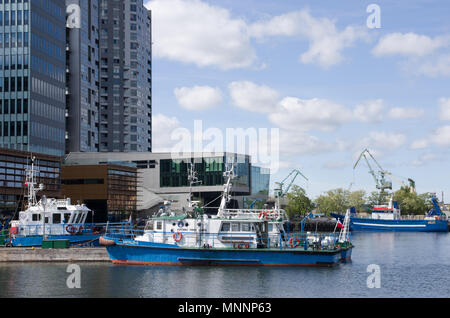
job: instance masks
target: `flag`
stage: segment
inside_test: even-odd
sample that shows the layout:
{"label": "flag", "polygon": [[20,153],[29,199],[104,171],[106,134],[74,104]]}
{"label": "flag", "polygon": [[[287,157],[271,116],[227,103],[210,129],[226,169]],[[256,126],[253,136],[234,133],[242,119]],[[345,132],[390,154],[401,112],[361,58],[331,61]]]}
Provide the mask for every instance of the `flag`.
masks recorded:
{"label": "flag", "polygon": [[336,225],[339,229],[343,229],[343,225],[340,221],[339,219],[337,222],[337,225]]}

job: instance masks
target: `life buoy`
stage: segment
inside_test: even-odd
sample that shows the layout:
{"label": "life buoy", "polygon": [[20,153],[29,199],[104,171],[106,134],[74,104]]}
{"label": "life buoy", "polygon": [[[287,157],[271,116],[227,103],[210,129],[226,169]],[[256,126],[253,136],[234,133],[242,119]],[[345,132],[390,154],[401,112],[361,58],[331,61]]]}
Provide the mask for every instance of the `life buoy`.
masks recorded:
{"label": "life buoy", "polygon": [[173,238],[175,242],[180,242],[182,240],[183,236],[181,232],[177,232],[173,234]]}
{"label": "life buoy", "polygon": [[72,224],[70,224],[66,226],[66,230],[69,234],[73,235],[80,232],[82,228],[82,226],[81,224],[79,228],[78,228]]}
{"label": "life buoy", "polygon": [[297,238],[292,237],[289,241],[289,246],[290,244],[291,248],[295,248],[299,246],[300,244],[300,240]]}

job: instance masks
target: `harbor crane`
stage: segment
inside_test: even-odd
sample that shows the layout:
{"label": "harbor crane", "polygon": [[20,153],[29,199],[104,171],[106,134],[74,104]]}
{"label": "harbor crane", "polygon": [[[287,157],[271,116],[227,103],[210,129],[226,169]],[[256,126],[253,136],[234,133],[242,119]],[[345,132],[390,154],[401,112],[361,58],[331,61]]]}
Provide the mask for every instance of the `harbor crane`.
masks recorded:
{"label": "harbor crane", "polygon": [[[380,200],[386,192],[385,190],[392,190],[392,182],[386,180],[385,177],[386,175],[390,175],[390,173],[383,169],[381,166],[367,148],[361,154],[355,164],[353,169],[355,170],[362,158],[364,158],[367,164],[369,169],[369,173],[373,176],[376,186],[376,188],[380,190],[380,197],[379,195]],[[369,160],[366,155],[368,155],[373,161],[379,169],[377,173],[374,170],[370,164]]]}
{"label": "harbor crane", "polygon": [[[294,169],[284,180],[280,182],[276,182],[277,187],[274,189],[277,207],[278,208],[280,208],[280,204],[279,200],[285,196],[289,191],[293,184],[295,180],[299,175],[303,177],[305,180],[309,181],[308,178],[303,175],[298,169]],[[288,185],[286,189],[284,191],[284,186],[287,181],[287,180],[292,177],[292,178]]]}
{"label": "harbor crane", "polygon": [[[380,200],[387,189],[392,190],[392,182],[386,180],[384,176],[388,176],[393,179],[394,179],[403,185],[408,187],[412,193],[416,193],[415,185],[415,181],[410,178],[407,178],[409,185],[404,182],[401,178],[397,177],[390,172],[382,168],[381,166],[367,148],[361,154],[354,166],[355,170],[362,158],[364,158],[369,168],[369,172],[373,177],[375,181],[376,188],[380,190]],[[375,172],[370,164],[368,159],[366,155],[370,157],[379,169],[378,174]]]}

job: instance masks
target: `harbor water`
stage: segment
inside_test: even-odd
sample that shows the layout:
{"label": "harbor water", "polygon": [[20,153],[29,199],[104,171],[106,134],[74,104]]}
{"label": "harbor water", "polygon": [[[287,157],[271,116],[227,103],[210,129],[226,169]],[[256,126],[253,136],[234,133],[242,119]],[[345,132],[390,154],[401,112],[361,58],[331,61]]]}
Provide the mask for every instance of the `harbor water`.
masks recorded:
{"label": "harbor water", "polygon": [[66,263],[14,263],[0,264],[0,297],[96,297],[192,298],[313,298],[346,297],[355,298],[378,297],[405,297],[409,298],[422,297],[448,297],[450,293],[450,233],[352,233],[352,241],[355,246],[352,257],[353,262],[329,268],[214,267],[150,267],[113,265],[109,263],[79,263],[80,275],[80,288],[69,288],[67,282],[71,274]]}

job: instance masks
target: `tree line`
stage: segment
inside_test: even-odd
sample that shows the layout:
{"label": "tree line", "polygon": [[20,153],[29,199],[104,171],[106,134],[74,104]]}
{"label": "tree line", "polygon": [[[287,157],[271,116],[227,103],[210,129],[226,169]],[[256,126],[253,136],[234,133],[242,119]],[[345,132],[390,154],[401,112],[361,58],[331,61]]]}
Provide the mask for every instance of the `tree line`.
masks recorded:
{"label": "tree line", "polygon": [[[290,217],[298,215],[303,215],[315,209],[317,212],[329,215],[331,212],[344,214],[350,207],[355,207],[358,212],[369,212],[374,205],[383,204],[387,204],[392,194],[385,193],[380,196],[380,192],[373,192],[369,194],[362,190],[355,191],[351,191],[340,188],[328,191],[313,200],[306,195],[306,190],[295,184],[292,189],[287,195],[288,203],[286,211]],[[408,187],[403,187],[399,190],[394,192],[394,201],[398,202],[400,206],[402,215],[423,215],[433,208],[431,193],[418,194],[414,192]]]}

